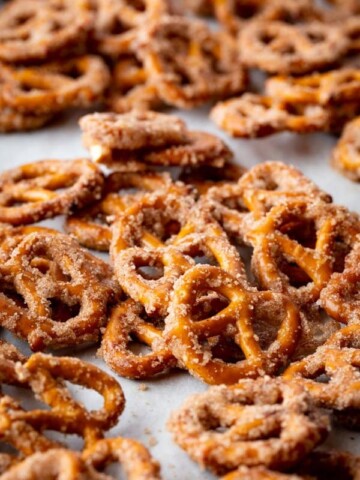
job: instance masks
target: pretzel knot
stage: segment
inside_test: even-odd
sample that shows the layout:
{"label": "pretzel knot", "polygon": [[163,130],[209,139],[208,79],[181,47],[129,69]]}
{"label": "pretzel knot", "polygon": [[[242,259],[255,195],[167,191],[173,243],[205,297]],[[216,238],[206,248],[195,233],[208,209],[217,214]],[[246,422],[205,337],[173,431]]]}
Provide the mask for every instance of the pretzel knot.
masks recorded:
{"label": "pretzel knot", "polygon": [[88,248],[104,251],[109,251],[112,235],[110,227],[118,214],[142,198],[143,194],[160,190],[171,185],[171,178],[167,173],[145,172],[140,173],[113,172],[106,178],[102,198],[96,203],[77,211],[68,217],[65,226],[67,232],[75,237],[80,243]]}
{"label": "pretzel knot", "polygon": [[214,97],[228,96],[243,91],[246,84],[246,75],[239,61],[239,56],[236,46],[231,38],[224,34],[215,35],[208,28],[205,23],[180,17],[164,17],[149,27],[144,41],[143,54],[145,65],[151,76],[155,76],[158,94],[166,103],[182,108],[190,108],[208,101]]}
{"label": "pretzel knot", "polygon": [[[322,407],[334,410],[341,419],[351,418],[346,424],[360,425],[358,415],[354,413],[359,407],[360,403],[359,380],[360,352],[360,344],[359,339],[360,327],[355,325],[343,329],[336,333],[321,347],[313,354],[294,364],[290,365],[283,375],[287,379],[294,379],[306,388],[317,404]],[[328,383],[322,382],[325,374]]]}
{"label": "pretzel knot", "polygon": [[220,102],[212,109],[210,116],[213,121],[221,128],[230,133],[233,137],[248,138],[258,138],[263,137],[284,131],[290,131],[300,133],[308,133],[320,131],[328,131],[330,128],[331,118],[335,116],[332,111],[316,104],[296,104],[287,103],[275,97],[246,93],[240,97]]}
{"label": "pretzel knot", "polygon": [[219,474],[232,470],[241,465],[255,466],[260,465],[281,470],[290,467],[298,462],[326,437],[330,427],[328,417],[314,407],[309,396],[302,387],[293,382],[287,382],[266,377],[258,380],[243,380],[238,384],[231,387],[221,386],[211,388],[205,393],[192,396],[170,419],[168,426],[176,442],[189,453],[195,461]]}
{"label": "pretzel knot", "polygon": [[[177,365],[177,361],[168,347],[163,337],[163,322],[161,317],[149,317],[145,314],[143,306],[129,299],[113,309],[110,317],[109,322],[104,333],[99,354],[116,373],[125,377],[138,379],[143,378],[148,378],[152,376],[163,372]],[[142,355],[134,353],[130,346],[131,342],[135,342],[150,348],[150,352]]]}
{"label": "pretzel knot", "polygon": [[[123,392],[119,384],[111,377],[96,367],[76,359],[64,357],[59,358],[41,354],[34,354],[28,359],[24,358],[17,352],[5,345],[0,345],[1,384],[15,385],[32,390],[37,399],[47,405],[50,409],[36,409],[29,411],[23,410],[14,399],[4,396],[0,398],[0,410],[1,414],[0,431],[0,437],[24,455],[31,455],[36,452],[57,448],[59,444],[45,437],[42,432],[46,430],[52,430],[64,433],[79,435],[84,438],[87,447],[103,437],[103,432],[116,424],[125,404]],[[97,391],[104,399],[103,408],[95,411],[89,411],[80,403],[74,399],[64,381]]]}
{"label": "pretzel knot", "polygon": [[14,225],[18,225],[37,222],[46,218],[51,218],[69,212],[74,206],[81,207],[100,195],[103,182],[103,176],[99,169],[89,161],[84,159],[79,159],[72,161],[62,161],[50,160],[24,165],[5,172],[0,175],[0,221]]}
{"label": "pretzel knot", "polygon": [[[165,335],[176,358],[193,374],[210,384],[233,383],[244,377],[256,377],[263,374],[276,372],[279,367],[285,363],[295,348],[299,334],[300,321],[297,309],[287,297],[271,292],[258,292],[248,291],[233,277],[218,267],[199,265],[187,271],[175,284],[172,302],[169,308],[169,315],[166,319]],[[223,337],[236,347],[237,361],[233,362],[214,357],[214,352],[219,341]],[[199,308],[200,299],[214,291],[220,299],[215,312]],[[260,338],[259,324],[268,324],[272,327]]]}
{"label": "pretzel knot", "polygon": [[5,106],[25,114],[35,114],[40,115],[51,114],[75,107],[88,107],[101,100],[103,94],[110,81],[110,76],[107,66],[101,58],[90,55],[85,55],[60,62],[55,61],[42,66],[22,67],[13,67],[0,65],[0,77],[4,83],[1,94]]}
{"label": "pretzel knot", "polygon": [[50,236],[46,234],[33,233],[25,237],[12,254],[9,262],[1,267],[1,273],[3,284],[0,297],[1,311],[0,324],[18,336],[27,340],[32,349],[37,350],[47,347],[55,348],[92,342],[98,339],[99,333],[106,320],[107,307],[115,292],[108,265],[80,249],[75,241],[61,234]]}
{"label": "pretzel knot", "polygon": [[262,21],[248,23],[240,33],[239,44],[242,54],[242,60],[244,64],[250,67],[260,68],[270,73],[301,74],[321,68],[331,64],[341,57],[348,48],[348,41],[345,37],[340,27],[319,22],[313,22],[297,26],[289,25],[276,21],[267,22]]}
{"label": "pretzel knot", "polygon": [[119,462],[123,467],[128,480],[160,480],[160,468],[158,463],[154,461],[146,448],[138,442],[129,439],[121,438],[105,439],[99,441],[89,448],[84,451],[83,458],[87,465],[92,466],[96,469],[100,468],[104,468],[108,463]]}
{"label": "pretzel knot", "polygon": [[288,204],[276,206],[248,233],[248,237],[255,247],[252,263],[254,271],[262,286],[288,294],[300,305],[306,305],[317,301],[322,290],[326,285],[334,271],[342,271],[345,256],[352,248],[360,225],[356,215],[350,214],[342,208],[321,203],[289,202]]}
{"label": "pretzel knot", "polygon": [[0,15],[0,60],[7,62],[26,62],[46,59],[55,54],[63,54],[75,47],[83,46],[92,23],[91,16],[81,0],[70,1],[66,0],[51,0],[45,4],[40,0],[18,0],[2,8]]}

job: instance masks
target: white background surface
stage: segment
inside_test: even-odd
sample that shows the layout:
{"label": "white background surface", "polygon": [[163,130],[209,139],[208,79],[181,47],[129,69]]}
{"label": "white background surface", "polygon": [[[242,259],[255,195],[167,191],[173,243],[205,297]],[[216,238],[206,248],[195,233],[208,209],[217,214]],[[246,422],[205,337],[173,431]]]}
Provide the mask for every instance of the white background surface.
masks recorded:
{"label": "white background surface", "polygon": [[[148,382],[137,382],[119,378],[124,389],[127,401],[125,412],[111,434],[132,437],[145,443],[162,465],[163,476],[165,480],[185,480],[210,479],[214,477],[202,471],[173,443],[165,428],[165,424],[170,412],[180,406],[185,398],[192,393],[205,390],[206,386],[186,373],[173,372]],[[359,200],[360,186],[342,177],[329,166],[328,162],[332,148],[336,141],[334,137],[323,135],[298,136],[289,134],[278,135],[261,140],[247,141],[230,139],[207,120],[207,109],[188,113],[176,112],[188,121],[189,127],[215,133],[224,138],[234,151],[237,162],[249,167],[266,160],[279,160],[294,164],[324,189],[332,194],[335,202],[345,205],[351,209],[360,211]],[[4,170],[21,164],[42,159],[69,159],[86,155],[86,151],[81,147],[81,137],[77,122],[80,112],[62,119],[57,123],[37,132],[16,134],[0,135],[0,169]],[[336,431],[330,437],[328,444],[360,453],[360,436],[354,433]],[[103,361],[95,358],[96,347],[75,353],[81,358],[107,369]],[[87,406],[94,408],[99,405],[99,397],[91,392],[82,390],[77,393]],[[61,228],[64,219],[59,218],[46,224]],[[24,352],[29,352],[24,342],[16,342]],[[72,438],[68,438],[71,444],[79,447],[79,442]],[[0,336],[13,340],[6,332],[0,332]],[[142,391],[142,384],[146,384],[148,390]],[[153,445],[155,439],[157,443]]]}

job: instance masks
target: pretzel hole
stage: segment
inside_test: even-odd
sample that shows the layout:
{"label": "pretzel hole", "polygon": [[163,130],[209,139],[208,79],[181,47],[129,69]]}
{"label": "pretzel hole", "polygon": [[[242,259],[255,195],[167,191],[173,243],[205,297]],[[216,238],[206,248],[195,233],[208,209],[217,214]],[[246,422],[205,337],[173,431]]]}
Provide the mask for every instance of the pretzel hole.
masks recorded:
{"label": "pretzel hole", "polygon": [[34,18],[34,14],[32,13],[27,13],[23,12],[25,13],[20,14],[14,18],[13,18],[12,22],[8,22],[10,23],[9,27],[14,27],[21,26],[25,24],[30,20]]}
{"label": "pretzel hole", "polygon": [[263,351],[267,350],[274,341],[275,343],[281,325],[285,318],[286,314],[283,303],[275,300],[267,300],[260,302],[254,304],[252,312],[252,324],[255,335],[257,335],[260,346]]}
{"label": "pretzel hole", "polygon": [[249,2],[245,4],[241,1],[235,1],[236,5],[235,6],[235,13],[236,17],[237,17],[244,20],[248,20],[260,13],[261,9],[261,7],[253,3]]}
{"label": "pretzel hole", "polygon": [[63,29],[64,27],[65,26],[61,23],[55,20],[54,19],[49,27],[50,32],[53,33],[57,32]]}
{"label": "pretzel hole", "polygon": [[136,339],[132,337],[127,345],[127,349],[132,353],[137,356],[142,357],[144,357],[153,353],[152,349],[148,346],[136,340]]}
{"label": "pretzel hole", "polygon": [[[222,360],[224,362],[230,364],[235,364],[240,361],[246,359],[240,347],[236,343],[233,338],[223,335],[225,336],[219,337],[210,337],[206,343],[211,352],[213,358]],[[202,345],[205,345],[204,341]]]}
{"label": "pretzel hole", "polygon": [[308,38],[311,42],[315,44],[324,42],[326,37],[325,37],[324,33],[320,32],[306,32],[306,34]]}
{"label": "pretzel hole", "polygon": [[[3,384],[1,388],[3,393],[10,396],[11,398],[15,399],[18,404],[26,411],[38,410],[49,411],[51,410],[51,407],[37,399],[31,389],[24,390],[14,386],[10,385]],[[24,391],[26,393],[24,396]]]}
{"label": "pretzel hole", "polygon": [[51,311],[51,317],[54,321],[61,322],[65,322],[72,318],[74,318],[78,316],[80,312],[81,308],[81,304],[77,303],[70,305],[66,303],[58,298],[52,298],[48,300]]}
{"label": "pretzel hole", "polygon": [[27,305],[22,295],[20,294],[16,291],[14,286],[6,285],[2,285],[1,287],[1,291],[7,298],[11,300],[19,307],[25,309],[27,308]]}
{"label": "pretzel hole", "polygon": [[[18,455],[19,452],[11,445],[10,445],[6,443],[0,442],[0,465],[1,467],[1,456],[2,454],[6,454],[14,456]],[[0,475],[3,473],[5,473],[0,469]]]}
{"label": "pretzel hole", "polygon": [[289,238],[295,241],[304,247],[312,249],[315,249],[316,245],[317,237],[317,230],[314,220],[300,220],[295,219],[282,225],[279,230]]}
{"label": "pretzel hole", "polygon": [[264,45],[268,45],[272,43],[276,37],[276,36],[268,32],[261,32],[259,39]]}
{"label": "pretzel hole", "polygon": [[156,262],[156,264],[152,265],[144,265],[136,266],[136,270],[139,275],[146,280],[158,280],[164,276],[164,266],[160,262]]}
{"label": "pretzel hole", "polygon": [[146,10],[146,2],[141,0],[133,0],[131,3],[132,8],[140,12],[145,12]]}
{"label": "pretzel hole", "polygon": [[295,288],[299,288],[304,287],[308,285],[313,281],[309,275],[305,271],[299,267],[295,261],[289,260],[284,257],[286,256],[281,256],[277,263],[280,271],[283,274],[287,277],[290,285]]}
{"label": "pretzel hole", "polygon": [[111,34],[114,35],[120,35],[127,32],[129,30],[120,19],[117,18],[111,29]]}
{"label": "pretzel hole", "polygon": [[339,235],[334,239],[334,242],[332,248],[335,261],[333,267],[334,271],[341,274],[344,270],[346,257],[350,254],[351,250],[351,245],[346,240],[343,236]]}
{"label": "pretzel hole", "polygon": [[212,291],[206,291],[200,292],[191,308],[191,318],[195,321],[201,321],[216,315],[223,310],[230,304],[230,300],[224,296],[216,292]]}

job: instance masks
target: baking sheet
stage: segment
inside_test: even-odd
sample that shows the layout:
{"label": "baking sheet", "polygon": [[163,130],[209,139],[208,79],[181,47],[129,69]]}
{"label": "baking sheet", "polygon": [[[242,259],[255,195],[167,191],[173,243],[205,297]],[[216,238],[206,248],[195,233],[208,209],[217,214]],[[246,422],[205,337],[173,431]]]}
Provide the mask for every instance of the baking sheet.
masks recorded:
{"label": "baking sheet", "polygon": [[[119,435],[134,438],[141,441],[149,447],[155,458],[161,462],[164,480],[211,479],[216,478],[203,471],[188,458],[186,454],[173,443],[165,425],[170,412],[180,406],[190,394],[206,390],[206,386],[186,373],[172,372],[148,382],[138,382],[119,378],[127,399],[127,405],[118,425],[111,431],[111,435]],[[268,160],[278,160],[293,164],[299,168],[322,188],[332,194],[335,202],[344,205],[356,211],[360,211],[359,200],[360,186],[342,177],[329,166],[330,152],[336,141],[335,137],[320,134],[304,136],[281,134],[261,140],[237,140],[231,139],[208,120],[208,109],[204,108],[191,112],[175,112],[187,122],[189,127],[214,133],[223,138],[233,149],[237,162],[248,168],[260,162]],[[86,151],[82,148],[80,131],[76,122],[83,112],[77,112],[72,115],[66,116],[50,126],[38,132],[0,135],[0,170],[42,159],[69,159],[86,155]],[[327,445],[349,450],[355,453],[360,453],[360,434],[336,430],[327,441]],[[96,348],[91,348],[76,352],[77,357],[95,364],[111,373],[102,360],[95,358]],[[98,395],[78,388],[76,394],[89,408],[96,408],[100,405]],[[16,340],[7,333],[1,330],[0,337],[13,341],[25,353],[30,353],[25,343]],[[41,223],[61,229],[63,222],[62,218]],[[74,436],[66,439],[76,449],[82,445]],[[33,400],[20,396],[25,405]]]}

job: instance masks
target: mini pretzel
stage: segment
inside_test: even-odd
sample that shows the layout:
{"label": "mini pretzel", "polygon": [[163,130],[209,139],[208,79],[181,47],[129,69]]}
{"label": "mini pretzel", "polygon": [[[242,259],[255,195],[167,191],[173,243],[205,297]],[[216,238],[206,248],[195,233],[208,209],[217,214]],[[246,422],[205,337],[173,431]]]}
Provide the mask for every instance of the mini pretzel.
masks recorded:
{"label": "mini pretzel", "polygon": [[270,0],[214,0],[214,5],[215,13],[219,21],[228,29],[235,34],[248,23],[255,20],[278,21],[291,24],[300,23],[320,19],[321,15],[319,10],[315,8],[311,1],[307,0],[288,1]]}
{"label": "mini pretzel", "polygon": [[342,271],[344,258],[355,242],[360,225],[356,215],[351,214],[340,207],[320,203],[316,204],[309,204],[305,202],[293,202],[287,204],[274,207],[264,219],[248,233],[247,237],[255,246],[252,262],[252,267],[256,276],[263,287],[272,289],[290,295],[297,304],[304,305],[315,302],[319,299],[321,291],[326,285],[334,271]]}
{"label": "mini pretzel", "polygon": [[[116,424],[125,406],[125,398],[120,385],[115,379],[95,366],[75,358],[65,357],[55,357],[38,353],[31,356],[18,371],[19,379],[29,385],[37,397],[52,408],[48,411],[40,410],[33,410],[17,415],[16,419],[25,421],[37,429],[53,428],[69,433],[75,433],[84,437],[86,444],[90,444],[96,439],[102,436],[102,432],[108,430]],[[104,398],[103,408],[95,411],[87,411],[81,403],[76,402],[62,382],[62,380],[94,390]]]}
{"label": "mini pretzel", "polygon": [[146,195],[140,200],[123,212],[114,223],[112,227],[112,231],[113,235],[110,252],[114,262],[122,250],[133,247],[160,248],[166,243],[170,243],[174,237],[187,222],[192,208],[194,205],[194,200],[184,185],[180,184],[175,184],[165,190]]}
{"label": "mini pretzel", "polygon": [[[153,318],[147,317],[144,313],[144,309],[141,304],[137,303],[130,299],[128,299],[113,310],[108,324],[104,333],[99,354],[116,373],[122,376],[134,379],[148,378],[152,376],[163,372],[177,365],[177,362],[169,348],[166,345],[163,336],[161,323],[157,317]],[[145,355],[137,355],[129,348],[129,344],[133,340],[151,348],[151,352]]]}
{"label": "mini pretzel", "polygon": [[89,13],[81,0],[70,1],[66,0],[50,0],[45,3],[41,0],[16,0],[3,7],[0,13],[0,60],[7,62],[26,62],[47,59],[54,54],[63,54],[84,44],[92,22]]}
{"label": "mini pretzel", "polygon": [[2,476],[2,480],[32,480],[36,479],[49,480],[106,480],[90,468],[85,465],[79,454],[68,450],[58,448],[54,448],[46,452],[36,453],[25,459],[20,463],[7,470]]}
{"label": "mini pretzel", "polygon": [[220,102],[211,110],[210,117],[219,127],[230,133],[233,137],[252,138],[257,138],[288,130],[300,133],[307,133],[328,130],[330,112],[318,105],[287,104],[275,98],[248,93],[241,97]]}
{"label": "mini pretzel", "polygon": [[342,32],[341,27],[317,22],[294,26],[274,21],[270,22],[258,21],[245,26],[240,34],[239,43],[242,61],[249,67],[259,68],[270,73],[295,74],[302,74],[331,65],[345,53],[348,47],[348,41]]}
{"label": "mini pretzel", "polygon": [[168,8],[166,0],[145,0],[140,3],[129,2],[128,0],[96,0],[95,17],[95,49],[103,55],[109,56],[113,58],[120,58],[128,53],[130,49],[136,48],[136,41],[141,30],[142,26],[157,20],[162,15],[166,12]]}
{"label": "mini pretzel", "polygon": [[[137,173],[125,173],[115,172],[106,177],[102,200],[69,216],[66,221],[65,228],[68,233],[74,236],[80,243],[88,248],[103,251],[108,251],[110,246],[112,236],[110,227],[114,220],[116,215],[123,211],[132,204],[139,200],[144,193],[163,189],[171,185],[171,177],[166,173],[147,172]],[[135,189],[134,193],[128,193],[126,189]]]}
{"label": "mini pretzel", "polygon": [[254,222],[264,217],[273,206],[282,205],[286,202],[294,200],[312,202],[320,201],[331,202],[331,197],[320,189],[295,168],[278,162],[264,162],[254,167],[243,175],[236,184],[226,183],[218,187],[211,188],[202,198],[202,204],[205,209],[210,209],[214,217],[218,220],[229,235],[235,237],[237,241],[249,243],[247,236],[250,229],[254,227]]}
{"label": "mini pretzel", "polygon": [[[275,372],[294,350],[299,334],[299,318],[297,309],[286,297],[268,292],[260,292],[246,291],[237,280],[220,268],[203,265],[197,265],[185,273],[175,284],[172,301],[166,321],[165,335],[176,358],[193,374],[209,384],[233,383],[244,377],[256,377],[262,374]],[[221,335],[233,340],[246,358],[233,363],[214,357],[211,346],[215,346]],[[196,311],[197,300],[207,292],[215,292],[223,298],[224,302],[218,313]],[[260,339],[257,333],[256,325],[262,322],[272,324],[276,327],[268,339]],[[275,322],[272,315],[276,311],[280,313]]]}
{"label": "mini pretzel", "polygon": [[332,154],[332,165],[344,175],[354,181],[360,181],[360,118],[358,117],[347,124]]}
{"label": "mini pretzel", "polygon": [[183,17],[162,17],[159,21],[150,26],[143,40],[143,57],[147,69],[156,83],[158,93],[165,103],[181,108],[192,108],[217,97],[229,96],[243,91],[246,85],[246,74],[240,62],[237,48],[232,39],[223,33],[215,34],[211,32],[205,23]]}
{"label": "mini pretzel", "polygon": [[2,91],[2,97],[6,106],[15,111],[30,115],[49,115],[72,107],[89,107],[100,100],[110,80],[108,68],[102,59],[95,56],[88,55],[67,60],[50,63],[37,67],[11,67],[0,66],[0,76],[7,75]]}
{"label": "mini pretzel", "polygon": [[160,473],[160,466],[151,456],[147,449],[141,444],[133,440],[122,438],[115,438],[113,439],[104,439],[97,442],[91,447],[85,450],[83,454],[83,458],[86,464],[95,468],[96,470],[105,468],[107,464],[119,462],[123,467],[128,480],[161,480]]}
{"label": "mini pretzel", "polygon": [[[332,409],[338,411],[343,415],[356,409],[359,409],[360,399],[360,395],[358,387],[359,379],[360,352],[359,345],[359,327],[349,327],[336,333],[326,342],[325,346],[321,347],[313,354],[296,363],[290,365],[284,374],[284,378],[289,379],[295,379],[307,389],[313,398],[317,405],[328,409]],[[321,378],[325,374],[329,382],[324,383]]]}
{"label": "mini pretzel", "polygon": [[360,97],[360,70],[355,68],[342,68],[344,69],[334,70],[327,73],[317,73],[299,78],[282,76],[273,77],[267,80],[265,89],[266,94],[292,104],[297,103],[326,105],[335,103],[336,104],[344,102],[356,102]]}
{"label": "mini pretzel", "polygon": [[280,162],[264,162],[247,171],[239,181],[239,186],[243,191],[243,201],[250,211],[254,213],[257,218],[265,214],[274,206],[292,200],[299,200],[303,199],[309,202],[313,202],[322,201],[328,203],[332,201],[331,196],[322,190],[293,166],[284,164]]}
{"label": "mini pretzel", "polygon": [[286,469],[297,463],[318,444],[323,441],[329,430],[329,417],[315,408],[309,396],[302,387],[294,382],[287,382],[266,377],[258,380],[243,380],[233,387],[222,386],[210,388],[207,392],[190,397],[177,413],[173,414],[168,425],[174,439],[195,461],[219,474],[224,473],[242,465]]}
{"label": "mini pretzel", "polygon": [[134,164],[146,165],[179,166],[208,164],[220,167],[228,160],[232,158],[232,153],[222,140],[213,135],[202,132],[188,132],[182,120],[176,117],[152,112],[135,111],[125,114],[94,114],[83,117],[79,123],[84,133],[83,140],[85,147],[89,149],[93,161],[107,164],[114,170],[129,169]]}
{"label": "mini pretzel", "polygon": [[0,324],[18,336],[27,340],[32,349],[37,350],[47,347],[57,348],[97,341],[101,327],[105,324],[108,304],[114,294],[113,283],[108,276],[108,270],[101,260],[97,259],[80,249],[75,241],[64,235],[51,235],[34,233],[26,236],[13,252],[8,263],[1,267],[1,276],[2,292],[0,296],[1,312]]}
{"label": "mini pretzel", "polygon": [[102,161],[110,156],[113,150],[128,151],[134,151],[144,148],[162,147],[174,144],[182,144],[186,139],[186,127],[184,122],[177,117],[151,112],[134,112],[120,115],[111,113],[91,114],[81,118],[80,122],[80,126],[83,132],[83,140],[84,146],[90,150],[92,158],[96,161]]}
{"label": "mini pretzel", "polygon": [[[80,207],[85,205],[94,198],[100,196],[103,182],[103,177],[99,169],[87,159],[78,159],[73,161],[65,161],[47,160],[25,165],[3,172],[0,176],[0,221],[14,225],[18,225],[37,222],[46,218],[51,218],[68,212],[75,206]],[[57,193],[57,189],[63,189],[62,192]]]}

